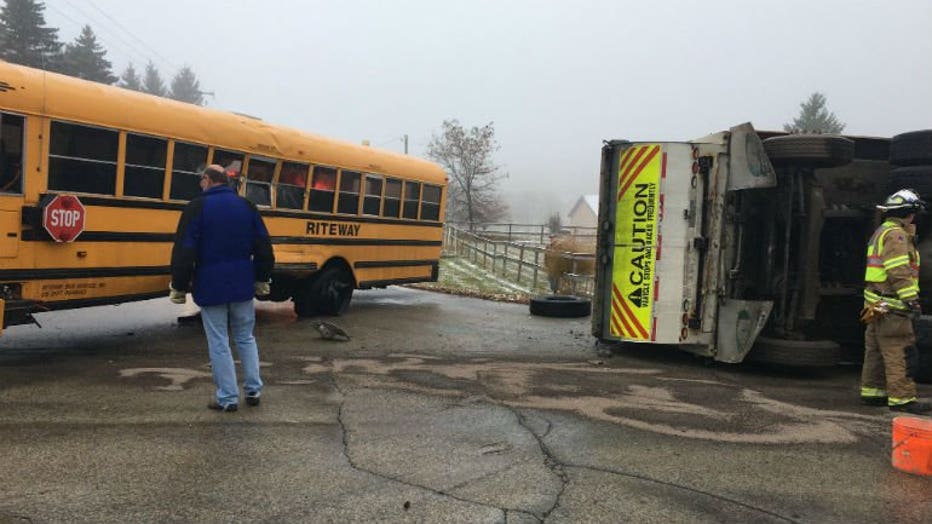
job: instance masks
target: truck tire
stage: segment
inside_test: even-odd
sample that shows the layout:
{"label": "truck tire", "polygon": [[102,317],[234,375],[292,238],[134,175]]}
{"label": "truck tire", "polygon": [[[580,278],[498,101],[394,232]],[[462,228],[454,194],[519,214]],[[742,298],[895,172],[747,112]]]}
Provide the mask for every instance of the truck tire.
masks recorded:
{"label": "truck tire", "polygon": [[923,383],[932,383],[932,316],[928,315],[924,315],[914,323],[917,342],[916,342],[919,353],[918,368],[913,378],[916,382]]}
{"label": "truck tire", "polygon": [[828,367],[836,365],[840,361],[841,353],[841,348],[836,342],[828,340],[793,340],[762,337],[757,338],[753,347],[747,359],[763,363],[799,367]]}
{"label": "truck tire", "polygon": [[785,165],[817,168],[836,167],[848,164],[853,160],[855,152],[855,141],[836,135],[786,135],[769,138],[763,141],[764,148],[773,164],[777,166]]}
{"label": "truck tire", "polygon": [[890,163],[895,165],[908,166],[928,164],[932,164],[932,130],[919,130],[900,134],[893,137],[891,142],[890,157]]}
{"label": "truck tire", "polygon": [[918,166],[899,167],[892,170],[890,177],[890,184],[888,188],[888,195],[901,189],[908,188],[915,190],[923,199],[932,196],[932,165],[916,165]]}
{"label": "truck tire", "polygon": [[544,295],[531,298],[529,308],[532,315],[552,317],[571,318],[588,316],[591,312],[591,301],[587,299],[579,297],[567,295]]}

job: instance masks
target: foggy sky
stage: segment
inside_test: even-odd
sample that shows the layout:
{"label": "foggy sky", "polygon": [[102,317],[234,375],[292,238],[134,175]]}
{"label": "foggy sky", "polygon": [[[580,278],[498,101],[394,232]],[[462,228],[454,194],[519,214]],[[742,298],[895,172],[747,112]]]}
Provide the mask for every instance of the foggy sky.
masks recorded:
{"label": "foggy sky", "polygon": [[469,127],[494,122],[499,145],[495,160],[510,177],[501,183],[516,222],[542,222],[551,211],[564,215],[580,195],[596,192],[602,139],[689,140],[750,120],[759,129],[779,129],[799,113],[799,104],[815,90],[826,94],[829,107],[853,135],[888,136],[910,130],[932,128],[932,0],[637,1],[377,0],[310,1],[288,0],[46,0],[46,24],[60,29],[59,39],[68,43],[89,23],[107,49],[117,75],[132,61],[140,75],[151,58],[167,83],[181,65],[191,65],[205,91],[215,91],[207,107],[253,114],[267,121],[341,139],[402,151],[401,135],[408,134],[410,153],[420,156],[444,119],[456,118]]}

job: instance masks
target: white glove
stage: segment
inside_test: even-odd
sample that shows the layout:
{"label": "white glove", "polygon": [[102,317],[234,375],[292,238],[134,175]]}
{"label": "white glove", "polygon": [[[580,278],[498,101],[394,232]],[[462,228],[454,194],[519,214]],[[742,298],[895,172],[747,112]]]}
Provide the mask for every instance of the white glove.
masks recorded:
{"label": "white glove", "polygon": [[267,297],[270,293],[270,284],[267,282],[254,282],[255,295],[258,297]]}
{"label": "white glove", "polygon": [[172,303],[179,304],[186,304],[186,299],[187,293],[185,292],[176,290],[170,286],[169,289],[170,291],[169,298]]}

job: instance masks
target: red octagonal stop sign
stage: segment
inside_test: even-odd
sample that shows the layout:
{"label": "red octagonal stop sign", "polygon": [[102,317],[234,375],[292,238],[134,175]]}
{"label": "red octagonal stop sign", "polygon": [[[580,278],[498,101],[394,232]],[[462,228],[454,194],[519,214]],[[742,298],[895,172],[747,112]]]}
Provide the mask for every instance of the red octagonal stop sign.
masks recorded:
{"label": "red octagonal stop sign", "polygon": [[72,195],[57,195],[43,208],[42,219],[42,225],[56,242],[70,242],[74,240],[84,231],[86,210],[78,198]]}

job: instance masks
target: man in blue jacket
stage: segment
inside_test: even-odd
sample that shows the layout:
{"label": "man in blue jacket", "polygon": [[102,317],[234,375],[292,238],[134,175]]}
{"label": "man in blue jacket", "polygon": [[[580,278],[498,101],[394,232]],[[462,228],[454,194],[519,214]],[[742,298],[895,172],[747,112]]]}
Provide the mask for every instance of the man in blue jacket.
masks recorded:
{"label": "man in blue jacket", "polygon": [[263,383],[260,377],[258,350],[253,333],[255,318],[253,297],[268,295],[270,278],[274,260],[270,239],[262,218],[253,203],[237,195],[229,186],[224,167],[210,164],[202,173],[200,184],[203,193],[186,205],[178,225],[171,260],[172,279],[169,298],[175,303],[185,303],[187,291],[192,290],[194,302],[201,307],[201,316],[207,339],[216,395],[207,408],[228,412],[237,411],[239,402],[239,392],[227,329],[232,333],[243,368],[246,405],[255,406],[259,404]]}

